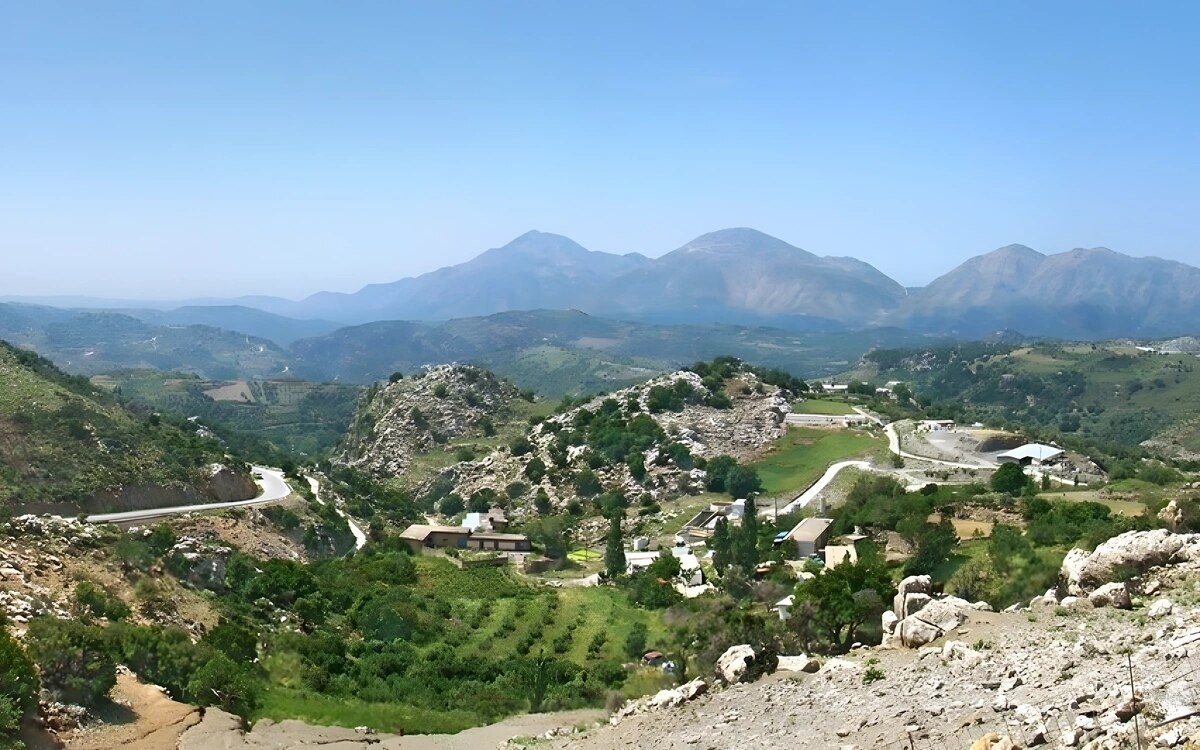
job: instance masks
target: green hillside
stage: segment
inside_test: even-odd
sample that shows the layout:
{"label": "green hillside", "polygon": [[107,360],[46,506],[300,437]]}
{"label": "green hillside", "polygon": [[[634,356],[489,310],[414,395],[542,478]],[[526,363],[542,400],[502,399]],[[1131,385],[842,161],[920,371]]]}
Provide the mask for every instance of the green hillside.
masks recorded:
{"label": "green hillside", "polygon": [[129,485],[183,485],[204,479],[211,464],[225,460],[219,444],[152,415],[138,416],[119,405],[115,397],[80,377],[65,374],[44,358],[0,341],[0,507],[29,502],[76,502],[102,491]]}
{"label": "green hillside", "polygon": [[874,351],[863,358],[867,368],[858,373],[884,380],[899,379],[913,381],[919,399],[939,415],[974,419],[1030,432],[1046,439],[1058,439],[1109,448],[1121,452],[1161,435],[1175,435],[1185,442],[1196,437],[1188,425],[1200,416],[1200,360],[1189,354],[1166,355],[1143,351],[1126,344],[1076,344],[1042,343],[1030,346],[972,343],[940,348]]}
{"label": "green hillside", "polygon": [[293,379],[257,380],[211,380],[187,373],[152,370],[124,370],[92,377],[91,383],[119,394],[122,401],[135,407],[192,417],[213,431],[238,454],[270,463],[277,463],[287,457],[299,459],[323,455],[343,438],[362,389],[358,386],[310,382]]}

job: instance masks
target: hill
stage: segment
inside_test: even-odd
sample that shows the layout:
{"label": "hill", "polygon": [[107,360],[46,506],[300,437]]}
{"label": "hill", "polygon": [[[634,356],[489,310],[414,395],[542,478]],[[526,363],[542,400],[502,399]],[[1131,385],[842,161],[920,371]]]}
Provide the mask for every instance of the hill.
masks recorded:
{"label": "hill", "polygon": [[775,328],[716,325],[657,325],[600,318],[577,311],[534,310],[434,323],[387,321],[344,328],[327,335],[298,341],[292,347],[294,373],[306,378],[364,383],[383,379],[396,370],[406,372],[431,363],[470,362],[492,369],[523,387],[548,395],[589,393],[624,386],[695,361],[726,354],[767,367],[776,367],[810,378],[842,371],[869,349],[881,346],[912,345],[930,338],[891,328],[842,333],[798,333]]}
{"label": "hill", "polygon": [[262,377],[285,373],[288,368],[288,355],[269,340],[251,337],[244,333],[203,325],[155,325],[123,313],[79,311],[6,303],[0,305],[0,338],[18,346],[33,349],[69,372],[89,375],[125,368],[152,368],[164,370],[184,370],[215,378]]}
{"label": "hill", "polygon": [[0,343],[0,506],[12,510],[26,507],[61,506],[66,510],[123,510],[143,503],[178,504],[204,496],[222,500],[253,497],[256,487],[243,470],[222,469],[219,465],[226,460],[225,453],[214,440],[198,435],[194,426],[171,424],[153,415],[135,415],[119,405],[115,398],[82,378],[67,375],[38,355]]}
{"label": "hill", "polygon": [[879,380],[905,380],[913,383],[917,397],[936,415],[1005,426],[1050,440],[1084,443],[1123,453],[1159,436],[1172,436],[1169,442],[1194,449],[1200,406],[1200,361],[1188,354],[1165,355],[1141,350],[1127,343],[1065,344],[1047,342],[1027,345],[977,343],[915,349],[877,350],[864,356],[865,367],[856,373]]}
{"label": "hill", "polygon": [[361,391],[359,386],[305,381],[293,378],[212,380],[190,373],[153,370],[120,370],[90,378],[93,384],[115,393],[123,402],[139,410],[168,412],[192,419],[212,431],[237,455],[268,465],[279,465],[286,460],[299,460],[322,456],[342,440]]}

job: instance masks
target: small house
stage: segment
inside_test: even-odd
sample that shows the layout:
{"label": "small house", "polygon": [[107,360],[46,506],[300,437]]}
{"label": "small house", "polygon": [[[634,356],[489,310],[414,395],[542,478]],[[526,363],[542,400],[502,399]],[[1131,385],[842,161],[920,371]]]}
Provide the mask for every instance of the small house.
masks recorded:
{"label": "small house", "polygon": [[801,520],[788,534],[788,538],[797,545],[797,553],[800,558],[812,557],[824,548],[831,534],[833,520],[828,518],[810,517]]}
{"label": "small house", "polygon": [[420,553],[422,548],[441,549],[466,549],[471,532],[467,529],[460,527],[440,526],[420,524],[412,524],[401,533],[400,537],[410,548],[415,553]]}
{"label": "small house", "polygon": [[1034,443],[1030,443],[996,455],[999,463],[1017,463],[1023,466],[1034,465],[1039,465],[1051,462],[1065,454],[1063,450],[1052,446]]}
{"label": "small house", "polygon": [[494,532],[478,532],[470,534],[467,540],[467,549],[490,550],[512,552],[528,552],[531,548],[529,539],[525,535]]}

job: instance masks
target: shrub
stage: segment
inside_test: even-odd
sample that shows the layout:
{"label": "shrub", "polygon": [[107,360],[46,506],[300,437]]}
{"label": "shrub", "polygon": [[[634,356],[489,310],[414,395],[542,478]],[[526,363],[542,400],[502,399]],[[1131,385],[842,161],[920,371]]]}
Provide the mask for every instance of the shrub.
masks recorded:
{"label": "shrub", "polygon": [[41,671],[43,687],[57,700],[84,705],[93,705],[105,697],[116,681],[116,664],[102,629],[80,622],[44,617],[32,621],[27,636],[29,652]]}

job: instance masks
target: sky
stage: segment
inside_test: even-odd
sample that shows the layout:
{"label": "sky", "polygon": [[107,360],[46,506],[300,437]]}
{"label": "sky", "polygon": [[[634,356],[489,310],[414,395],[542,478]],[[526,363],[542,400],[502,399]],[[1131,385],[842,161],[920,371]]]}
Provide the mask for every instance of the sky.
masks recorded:
{"label": "sky", "polygon": [[1188,2],[713,2],[333,1],[75,2],[0,0],[0,295],[86,295],[150,299],[267,294],[297,298],[321,290],[348,291],[461,262],[532,229],[565,234],[592,250],[658,256],[716,228],[749,225],[817,254],[860,257],[906,285],[923,285],[968,257],[1017,241],[1048,253],[1095,246],[1200,264],[1200,4]]}

